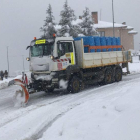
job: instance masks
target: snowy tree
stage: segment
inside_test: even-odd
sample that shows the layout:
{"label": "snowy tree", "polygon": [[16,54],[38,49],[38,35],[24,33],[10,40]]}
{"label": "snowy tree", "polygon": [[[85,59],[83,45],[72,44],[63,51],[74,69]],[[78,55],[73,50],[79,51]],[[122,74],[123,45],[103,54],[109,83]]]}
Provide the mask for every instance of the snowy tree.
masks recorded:
{"label": "snowy tree", "polygon": [[44,34],[42,36],[42,37],[47,38],[53,38],[53,34],[56,33],[55,27],[53,26],[55,26],[54,19],[54,18],[51,5],[49,3],[48,9],[46,11],[47,15],[44,26],[40,28],[42,32],[44,32]]}
{"label": "snowy tree", "polygon": [[98,34],[94,27],[94,22],[90,14],[90,12],[88,8],[86,7],[84,11],[83,10],[82,21],[79,25],[81,26],[82,32],[85,36],[90,36],[97,35]]}
{"label": "snowy tree", "polygon": [[68,4],[67,0],[66,0],[63,7],[64,9],[62,10],[60,14],[61,18],[59,24],[60,25],[62,26],[60,30],[59,31],[59,35],[62,36],[70,36],[77,37],[80,30],[80,26],[78,25],[72,25],[72,21],[75,20],[76,20],[76,16],[74,14],[74,10],[71,9],[68,5]]}

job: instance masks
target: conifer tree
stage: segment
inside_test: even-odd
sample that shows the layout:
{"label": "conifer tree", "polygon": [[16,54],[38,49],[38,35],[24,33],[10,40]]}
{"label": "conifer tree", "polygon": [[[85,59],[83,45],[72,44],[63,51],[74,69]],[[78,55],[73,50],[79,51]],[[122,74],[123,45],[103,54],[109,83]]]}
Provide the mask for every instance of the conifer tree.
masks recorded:
{"label": "conifer tree", "polygon": [[46,11],[47,15],[44,26],[40,28],[42,32],[44,32],[44,34],[42,36],[42,37],[47,38],[49,39],[50,37],[50,39],[53,38],[53,34],[56,33],[55,27],[53,26],[55,26],[54,19],[54,18],[51,5],[49,3],[48,9]]}
{"label": "conifer tree", "polygon": [[80,28],[78,25],[72,25],[72,21],[75,20],[76,20],[76,16],[74,14],[74,10],[71,9],[68,5],[68,4],[67,0],[66,0],[63,7],[64,8],[61,12],[60,14],[61,18],[59,24],[60,25],[62,26],[60,30],[59,31],[59,35],[62,36],[71,36],[75,37],[78,36],[78,35]]}
{"label": "conifer tree", "polygon": [[81,26],[82,32],[85,36],[90,36],[97,35],[98,34],[94,27],[93,28],[94,22],[90,14],[90,12],[88,8],[86,7],[84,11],[83,10],[82,20],[83,20],[79,25]]}

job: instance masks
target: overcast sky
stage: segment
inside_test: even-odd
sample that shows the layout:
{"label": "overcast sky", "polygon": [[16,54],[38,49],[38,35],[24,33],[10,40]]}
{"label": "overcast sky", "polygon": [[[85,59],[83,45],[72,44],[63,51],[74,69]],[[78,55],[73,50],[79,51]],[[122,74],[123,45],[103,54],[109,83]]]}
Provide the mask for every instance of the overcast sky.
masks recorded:
{"label": "overcast sky", "polygon": [[[52,4],[53,13],[55,18],[55,22],[58,23],[60,19],[60,11],[62,10],[63,6],[65,0],[0,0],[0,70],[4,70],[7,69],[7,64],[6,47],[9,46],[9,51],[10,71],[11,73],[16,70],[22,70],[23,68],[23,63],[22,56],[23,54],[25,59],[26,58],[27,57],[29,52],[25,50],[28,45],[29,45],[31,40],[36,36],[36,37],[40,37],[41,33],[39,29],[44,24],[44,20],[46,16],[46,10],[48,6],[48,4]],[[140,8],[139,9],[140,4],[140,0],[114,0],[115,20],[115,22],[120,23],[124,22],[124,21],[130,26],[134,27],[134,30],[138,31],[140,33]],[[101,20],[105,21],[112,22],[112,0],[68,0],[68,3],[71,8],[75,11],[75,16],[76,14],[77,18],[81,15],[85,7],[89,8],[91,12],[93,11],[97,11],[100,13],[100,9],[102,11],[101,18]],[[140,49],[140,42],[139,37],[140,39],[140,34],[138,34],[135,37],[135,47],[136,49]],[[28,62],[25,60],[25,67],[28,71]],[[99,15],[99,20],[100,18],[100,14]]]}

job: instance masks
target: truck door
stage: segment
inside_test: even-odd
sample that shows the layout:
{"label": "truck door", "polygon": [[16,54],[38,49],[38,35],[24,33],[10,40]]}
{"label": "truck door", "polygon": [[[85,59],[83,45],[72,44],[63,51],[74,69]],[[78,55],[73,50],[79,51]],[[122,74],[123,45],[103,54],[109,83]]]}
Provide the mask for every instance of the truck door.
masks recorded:
{"label": "truck door", "polygon": [[75,63],[75,54],[74,45],[72,41],[62,41],[58,43],[57,52],[58,52],[58,56],[61,61],[62,63],[63,61],[63,68],[65,68],[69,65],[74,65]]}

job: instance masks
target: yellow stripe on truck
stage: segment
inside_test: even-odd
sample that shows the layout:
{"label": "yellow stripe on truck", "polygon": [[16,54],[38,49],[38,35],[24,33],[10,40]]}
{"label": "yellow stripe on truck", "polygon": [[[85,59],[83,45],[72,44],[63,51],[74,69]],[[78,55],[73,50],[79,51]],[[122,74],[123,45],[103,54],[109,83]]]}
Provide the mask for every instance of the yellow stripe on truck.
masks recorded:
{"label": "yellow stripe on truck", "polygon": [[45,44],[46,40],[45,39],[43,40],[36,40],[35,44]]}
{"label": "yellow stripe on truck", "polygon": [[73,53],[69,53],[71,54],[71,64],[74,65],[75,63],[74,58],[74,54]]}

